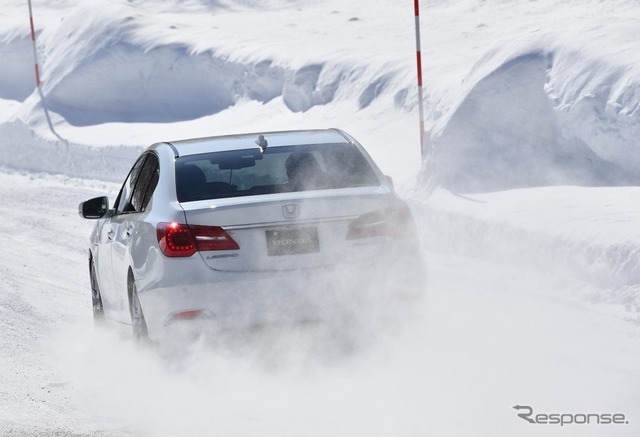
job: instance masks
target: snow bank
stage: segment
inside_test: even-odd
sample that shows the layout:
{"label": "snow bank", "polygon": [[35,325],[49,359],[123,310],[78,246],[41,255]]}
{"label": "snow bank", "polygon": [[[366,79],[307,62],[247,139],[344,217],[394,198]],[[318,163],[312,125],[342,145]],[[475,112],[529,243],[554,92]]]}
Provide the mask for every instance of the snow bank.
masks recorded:
{"label": "snow bank", "polygon": [[[402,63],[388,55],[398,38],[362,38],[381,21],[378,13],[350,5],[329,10],[312,2],[271,2],[267,5],[248,2],[112,2],[91,0],[61,2],[61,7],[36,5],[36,26],[43,29],[38,36],[44,95],[56,132],[69,143],[55,148],[67,152],[66,162],[84,161],[87,148],[118,150],[120,146],[132,146],[136,151],[156,141],[248,131],[328,127],[345,128],[367,146],[386,172],[402,183],[419,170],[417,119],[406,121],[412,104],[413,54],[410,50]],[[22,56],[13,66],[27,91],[5,95],[21,101],[1,115],[0,134],[9,140],[0,142],[0,165],[43,171],[56,171],[82,178],[77,166],[58,166],[40,158],[43,144],[55,145],[56,139],[47,126],[38,94],[34,92],[32,48],[22,44],[30,40],[27,28],[0,30],[0,48]],[[135,153],[122,150],[123,155],[94,177],[106,174],[110,181],[127,171],[121,167],[121,159]],[[0,75],[0,88],[15,90],[14,84]],[[357,48],[374,46],[365,56],[353,56]],[[15,155],[16,137],[27,141]],[[23,128],[34,131],[26,136]],[[351,14],[355,8],[364,14]]]}
{"label": "snow bank", "polygon": [[[568,2],[550,0],[525,4],[511,1],[473,2],[446,5],[429,23],[433,29],[439,17],[457,21],[463,35],[457,38],[448,33],[439,36],[434,29],[428,36],[434,45],[427,45],[428,58],[434,66],[427,63],[427,86],[433,111],[428,113],[429,144],[433,152],[425,171],[437,184],[458,192],[483,192],[522,187],[568,184],[599,186],[638,184],[640,176],[637,148],[640,135],[640,57],[637,50],[637,24],[640,14],[637,3],[625,0]],[[439,60],[452,57],[446,50],[462,55],[443,64]]]}
{"label": "snow bank", "polygon": [[[157,22],[163,16],[156,11],[149,17],[144,7],[122,2],[91,2],[81,2],[70,10],[60,23],[45,29],[39,39],[44,61],[43,88],[49,108],[73,126],[88,126],[111,122],[171,122],[194,119],[222,112],[244,98],[264,103],[280,96],[288,109],[293,112],[305,112],[315,106],[328,104],[337,99],[352,99],[360,109],[367,107],[387,88],[406,92],[406,80],[397,80],[398,72],[387,67],[380,73],[380,66],[332,58],[322,58],[309,52],[305,59],[287,52],[274,56],[273,51],[240,55],[237,50],[228,49],[228,42],[216,39],[218,26],[210,26],[225,19],[230,21],[241,20],[248,12],[225,9],[215,4],[201,10],[203,15],[209,15],[208,22],[184,24],[178,19],[174,24]],[[27,78],[33,69],[30,49],[25,51],[27,40],[14,38],[5,42],[4,49],[22,56],[14,66],[20,77]],[[28,105],[20,118],[28,120],[35,108]],[[14,84],[6,77],[0,87],[14,90]],[[24,92],[6,96],[24,100]],[[238,29],[230,29],[225,38],[237,34]],[[21,87],[33,91],[33,85],[28,82]],[[303,40],[311,35],[302,33]]]}
{"label": "snow bank", "polygon": [[591,287],[581,288],[579,298],[591,301],[600,301],[623,306],[637,314],[640,310],[640,229],[636,218],[640,212],[640,187],[615,188],[599,187],[546,187],[459,196],[442,189],[437,189],[428,200],[417,201],[425,245],[432,251],[493,261],[564,281],[588,283]]}
{"label": "snow bank", "polygon": [[[482,62],[468,79],[474,83],[456,108],[435,127],[431,143],[433,157],[426,171],[434,173],[437,184],[458,192],[481,192],[547,185],[569,185],[604,186],[637,185],[640,181],[640,156],[637,151],[640,134],[640,74],[625,64],[615,65],[563,50],[548,52],[539,50],[526,52],[503,60],[504,53],[496,52]],[[498,66],[485,73],[492,63]]]}
{"label": "snow bank", "polygon": [[48,140],[37,135],[30,128],[20,121],[12,121],[0,125],[0,136],[2,140],[0,147],[3,151],[0,161],[4,166],[36,173],[44,172],[52,174],[61,174],[69,176],[115,182],[122,182],[126,176],[132,164],[142,152],[142,148],[127,146],[113,146],[95,147],[81,144]]}
{"label": "snow bank", "polygon": [[[525,15],[509,1],[480,5],[473,3],[449,8],[450,14],[464,18],[464,27],[474,39],[474,44],[450,43],[448,47],[462,48],[465,54],[473,53],[473,61],[453,71],[450,78],[441,73],[429,98],[434,105],[430,113],[428,143],[430,152],[421,176],[428,189],[415,195],[427,245],[431,250],[498,262],[547,275],[588,282],[591,291],[579,297],[619,304],[637,313],[640,309],[640,236],[637,230],[637,189],[627,186],[640,184],[638,145],[640,134],[640,63],[632,27],[639,15],[638,7],[630,2],[582,2],[578,9],[574,3],[550,2],[530,3]],[[436,58],[446,56],[438,50],[430,55]]]}

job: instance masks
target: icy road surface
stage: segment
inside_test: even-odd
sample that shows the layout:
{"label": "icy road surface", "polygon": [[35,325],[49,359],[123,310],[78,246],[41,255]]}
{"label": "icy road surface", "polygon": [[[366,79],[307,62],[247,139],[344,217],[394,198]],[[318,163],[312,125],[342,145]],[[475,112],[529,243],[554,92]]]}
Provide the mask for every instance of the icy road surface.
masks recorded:
{"label": "icy road surface", "polygon": [[[290,341],[281,349],[225,350],[194,347],[172,355],[137,350],[117,333],[94,329],[90,313],[86,254],[91,222],[79,219],[75,211],[80,200],[104,193],[114,196],[118,186],[101,182],[0,171],[0,235],[3,243],[0,260],[0,435],[117,436],[237,435],[242,436],[423,436],[522,435],[631,436],[640,432],[640,327],[614,308],[583,304],[571,297],[579,284],[487,262],[428,252],[427,308],[419,308],[426,320],[409,320],[376,334],[374,343],[343,353],[336,338],[336,354],[330,360],[317,356],[310,345]],[[532,406],[536,413],[625,413],[626,425],[532,425],[518,417],[514,405]]]}

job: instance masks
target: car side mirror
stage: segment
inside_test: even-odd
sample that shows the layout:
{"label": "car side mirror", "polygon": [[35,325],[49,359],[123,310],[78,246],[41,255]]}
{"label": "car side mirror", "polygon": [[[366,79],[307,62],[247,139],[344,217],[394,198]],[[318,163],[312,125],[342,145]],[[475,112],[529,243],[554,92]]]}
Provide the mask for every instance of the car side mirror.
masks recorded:
{"label": "car side mirror", "polygon": [[79,204],[78,212],[80,216],[86,219],[97,219],[101,218],[105,216],[109,210],[109,204],[108,197],[103,196],[101,197],[97,197],[86,201]]}
{"label": "car side mirror", "polygon": [[394,182],[391,176],[385,175],[386,179],[387,179],[391,186],[392,187],[394,187]]}

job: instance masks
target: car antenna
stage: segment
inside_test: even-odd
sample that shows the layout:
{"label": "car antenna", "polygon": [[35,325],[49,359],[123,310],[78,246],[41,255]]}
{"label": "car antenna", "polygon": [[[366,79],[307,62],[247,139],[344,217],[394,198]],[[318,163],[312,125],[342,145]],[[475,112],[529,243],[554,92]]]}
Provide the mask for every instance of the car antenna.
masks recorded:
{"label": "car antenna", "polygon": [[261,152],[264,153],[268,145],[268,143],[266,139],[265,140],[264,135],[260,134],[258,138],[255,142],[260,148]]}

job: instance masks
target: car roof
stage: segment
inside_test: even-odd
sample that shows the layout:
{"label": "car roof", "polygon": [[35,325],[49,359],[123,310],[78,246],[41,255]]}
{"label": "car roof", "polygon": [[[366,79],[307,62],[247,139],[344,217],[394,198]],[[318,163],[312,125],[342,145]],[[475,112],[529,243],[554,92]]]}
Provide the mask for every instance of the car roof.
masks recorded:
{"label": "car roof", "polygon": [[319,129],[315,130],[300,130],[269,132],[219,136],[188,139],[167,142],[173,149],[177,157],[220,151],[248,149],[259,147],[259,137],[263,136],[267,143],[267,147],[278,147],[296,145],[349,143],[351,142],[339,129]]}

